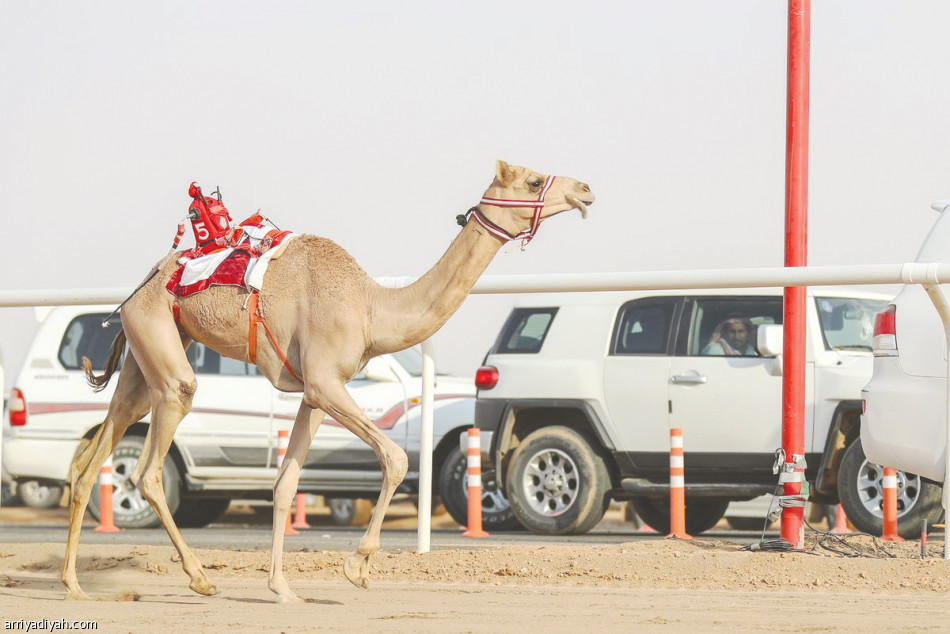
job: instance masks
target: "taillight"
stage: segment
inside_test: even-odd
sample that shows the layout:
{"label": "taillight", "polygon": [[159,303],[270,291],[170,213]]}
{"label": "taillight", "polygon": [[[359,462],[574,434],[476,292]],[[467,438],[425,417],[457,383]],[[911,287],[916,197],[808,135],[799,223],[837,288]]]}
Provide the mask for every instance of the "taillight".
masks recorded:
{"label": "taillight", "polygon": [[497,385],[499,378],[499,373],[497,369],[491,366],[482,366],[476,371],[475,380],[475,384],[478,389],[485,390],[491,389]]}
{"label": "taillight", "polygon": [[877,314],[875,321],[873,340],[872,346],[875,356],[894,356],[898,354],[898,350],[896,338],[896,305],[890,303],[885,310]]}
{"label": "taillight", "polygon": [[10,397],[8,405],[9,421],[11,426],[22,426],[26,424],[27,420],[27,409],[25,400],[22,391],[17,388],[13,388]]}

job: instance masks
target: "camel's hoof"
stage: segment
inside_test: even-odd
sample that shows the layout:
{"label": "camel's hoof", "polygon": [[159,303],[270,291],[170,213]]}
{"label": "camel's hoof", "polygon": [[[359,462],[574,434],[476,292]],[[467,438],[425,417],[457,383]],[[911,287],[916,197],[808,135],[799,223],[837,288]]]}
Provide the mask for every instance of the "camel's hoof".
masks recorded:
{"label": "camel's hoof", "polygon": [[69,589],[65,598],[67,600],[90,600],[90,596],[84,592],[80,587],[76,589]]}
{"label": "camel's hoof", "polygon": [[289,587],[283,579],[279,582],[269,582],[268,585],[269,589],[277,595],[276,599],[278,603],[305,603],[305,601],[297,596]]}
{"label": "camel's hoof", "polygon": [[207,596],[214,596],[220,594],[220,591],[212,584],[206,580],[201,581],[194,581],[188,586],[191,590],[199,594]]}
{"label": "camel's hoof", "polygon": [[302,599],[292,592],[287,594],[278,593],[277,600],[278,603],[295,604],[303,604],[307,602]]}
{"label": "camel's hoof", "polygon": [[358,588],[363,589],[368,589],[369,585],[368,581],[369,555],[358,553],[350,556],[344,561],[343,570],[345,577]]}

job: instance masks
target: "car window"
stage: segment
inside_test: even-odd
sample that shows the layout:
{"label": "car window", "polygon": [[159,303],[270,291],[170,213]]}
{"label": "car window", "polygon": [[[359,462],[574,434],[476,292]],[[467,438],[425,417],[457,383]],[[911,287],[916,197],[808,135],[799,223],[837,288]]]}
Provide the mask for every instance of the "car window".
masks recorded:
{"label": "car window", "polygon": [[496,353],[536,353],[540,351],[547,333],[558,310],[555,306],[548,308],[517,308],[512,311],[507,320],[492,351]]}
{"label": "car window", "polygon": [[415,346],[390,354],[411,376],[418,377],[422,375],[422,354],[419,346]]}
{"label": "car window", "polygon": [[624,355],[651,355],[668,353],[671,332],[676,303],[675,301],[658,301],[649,299],[647,300],[636,300],[621,307],[619,320],[614,339],[613,354]]}
{"label": "car window", "polygon": [[112,317],[108,326],[103,328],[102,323],[107,315],[103,313],[79,315],[70,322],[60,343],[58,357],[64,368],[71,370],[81,370],[83,357],[89,358],[93,369],[99,371],[103,369],[110,352],[112,343],[121,326],[121,321],[118,316]]}
{"label": "car window", "polygon": [[875,317],[877,313],[883,311],[888,302],[884,300],[879,300],[833,297],[815,297],[825,347],[827,350],[846,349],[871,350]]}
{"label": "car window", "polygon": [[210,374],[232,376],[260,376],[260,371],[255,365],[238,360],[222,356],[217,352],[198,342],[193,342],[186,352],[188,360],[196,374]]}
{"label": "car window", "polygon": [[757,330],[759,326],[769,324],[781,324],[783,320],[783,301],[781,297],[718,297],[714,298],[696,298],[692,305],[687,355],[692,356],[758,356],[756,345]]}

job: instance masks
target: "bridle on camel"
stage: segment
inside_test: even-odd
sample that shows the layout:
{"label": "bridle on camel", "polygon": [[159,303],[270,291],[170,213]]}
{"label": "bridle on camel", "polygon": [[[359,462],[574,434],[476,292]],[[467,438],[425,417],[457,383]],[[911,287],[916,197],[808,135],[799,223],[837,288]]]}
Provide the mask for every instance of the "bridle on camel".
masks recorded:
{"label": "bridle on camel", "polygon": [[472,216],[488,232],[504,241],[522,240],[522,250],[536,233],[541,221],[541,212],[544,206],[545,195],[553,184],[556,176],[548,176],[539,193],[537,200],[514,200],[486,197],[481,198],[480,204],[484,204],[499,207],[515,208],[520,207],[534,207],[534,213],[530,227],[516,234],[510,233],[487,218],[477,206],[473,206],[465,213],[457,216],[458,225],[464,226]]}

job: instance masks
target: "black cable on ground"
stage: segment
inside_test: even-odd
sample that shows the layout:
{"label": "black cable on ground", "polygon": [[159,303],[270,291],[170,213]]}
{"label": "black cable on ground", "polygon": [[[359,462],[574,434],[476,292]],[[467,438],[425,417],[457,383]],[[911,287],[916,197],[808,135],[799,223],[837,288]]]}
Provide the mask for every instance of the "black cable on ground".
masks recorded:
{"label": "black cable on ground", "polygon": [[[771,539],[765,539],[765,528],[760,541],[743,547],[739,550],[755,552],[759,551],[768,552],[794,552],[806,554],[821,555],[816,551],[819,547],[843,557],[854,558],[874,558],[881,559],[898,557],[893,553],[888,551],[877,537],[871,536],[874,546],[872,551],[853,543],[849,543],[849,538],[865,538],[869,536],[862,533],[850,535],[844,535],[818,529],[811,525],[808,521],[803,519],[805,525],[818,537],[810,549],[793,548],[790,542],[783,538]],[[766,530],[768,525],[766,518]]]}

